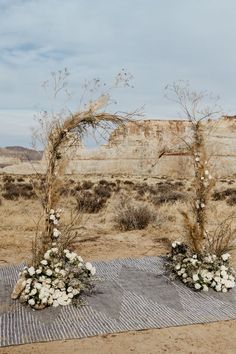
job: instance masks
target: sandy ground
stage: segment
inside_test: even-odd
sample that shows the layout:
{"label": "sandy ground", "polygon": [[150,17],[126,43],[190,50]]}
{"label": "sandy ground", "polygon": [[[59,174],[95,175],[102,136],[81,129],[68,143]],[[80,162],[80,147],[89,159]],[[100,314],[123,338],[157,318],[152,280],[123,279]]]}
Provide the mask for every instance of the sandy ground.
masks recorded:
{"label": "sandy ground", "polygon": [[[74,353],[89,354],[99,353],[104,354],[119,354],[134,353],[141,354],[174,353],[188,354],[193,353],[221,353],[232,354],[236,353],[236,320],[215,323],[157,329],[99,336],[85,339],[49,342],[10,347],[0,349],[0,353],[11,354],[41,354],[45,353],[58,354],[70,354]],[[158,219],[157,224],[141,231],[120,232],[115,229],[111,219],[111,210],[107,209],[97,215],[85,219],[85,225],[79,242],[76,250],[85,258],[89,260],[110,259],[129,256],[136,257],[151,255],[165,254],[166,250],[165,239],[178,238],[179,231],[177,226],[179,221],[176,212],[179,206],[171,207],[164,206],[158,212]],[[39,209],[37,201],[28,201],[21,200],[14,202],[5,200],[0,208],[0,228],[1,232],[0,247],[0,265],[18,263],[29,257],[30,253],[31,242],[34,236],[35,224],[39,214]]]}

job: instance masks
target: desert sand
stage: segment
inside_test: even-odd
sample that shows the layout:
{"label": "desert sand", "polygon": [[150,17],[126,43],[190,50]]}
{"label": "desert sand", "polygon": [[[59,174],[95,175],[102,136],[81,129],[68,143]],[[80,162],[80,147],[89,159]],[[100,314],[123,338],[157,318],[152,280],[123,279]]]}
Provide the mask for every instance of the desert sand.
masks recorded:
{"label": "desert sand", "polygon": [[[140,331],[106,335],[76,340],[72,340],[38,343],[1,348],[0,353],[11,354],[9,353],[24,354],[63,353],[67,354],[75,353],[92,354],[98,352],[102,354],[120,354],[131,353],[144,354],[167,353],[202,353],[206,354],[215,353],[223,353],[232,354],[236,352],[236,320],[205,324]],[[173,240],[181,236],[180,217],[178,211],[183,205],[179,202],[172,204],[164,204],[157,208],[157,219],[154,225],[149,225],[147,229],[122,232],[115,227],[112,216],[114,212],[115,199],[110,201],[102,211],[96,214],[84,215],[84,221],[76,251],[89,261],[129,257],[139,257],[147,255],[154,255],[167,254],[167,240]],[[2,199],[2,204],[0,208],[1,247],[0,252],[0,265],[16,264],[30,258],[31,246],[35,229],[35,224],[40,214],[40,207],[38,201],[29,199],[30,200],[21,199],[14,201]],[[232,212],[236,206],[229,206],[224,201],[214,202],[219,214]],[[70,201],[63,199],[62,206],[66,207]]]}

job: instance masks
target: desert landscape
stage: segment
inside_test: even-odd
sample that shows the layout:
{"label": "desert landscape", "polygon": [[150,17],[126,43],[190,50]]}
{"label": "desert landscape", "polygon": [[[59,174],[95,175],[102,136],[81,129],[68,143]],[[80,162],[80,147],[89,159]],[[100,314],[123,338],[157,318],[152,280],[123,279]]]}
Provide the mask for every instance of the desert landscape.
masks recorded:
{"label": "desert landscape", "polygon": [[157,0],[142,1],[28,0],[0,0],[0,284],[0,354],[164,354],[236,354],[236,118],[234,81],[236,53],[234,44],[236,1],[198,0],[165,1]]}
{"label": "desert landscape", "polygon": [[[145,176],[105,173],[96,175],[93,171],[86,175],[70,173],[64,177],[60,192],[61,198],[59,206],[63,211],[64,215],[63,223],[69,222],[70,214],[72,210],[82,216],[78,219],[79,235],[74,245],[76,252],[90,261],[101,260],[110,260],[118,258],[164,255],[169,251],[169,244],[177,239],[181,241],[185,239],[181,214],[180,210],[187,210],[193,191],[193,180],[189,177],[183,177],[183,170],[179,177],[171,178],[173,165],[178,167],[179,154],[172,154],[169,172],[167,165],[165,172],[169,176]],[[143,331],[104,335],[97,337],[78,340],[68,340],[60,342],[29,344],[22,346],[2,348],[1,353],[45,353],[49,351],[53,353],[74,352],[93,353],[98,350],[105,354],[115,353],[178,353],[235,353],[235,337],[236,321],[225,321],[221,322],[160,329],[152,329]],[[1,248],[0,261],[2,266],[10,264],[18,264],[31,259],[32,244],[35,237],[35,226],[42,212],[41,206],[35,191],[43,190],[45,179],[44,174],[17,174],[17,166],[21,169],[25,162],[20,160],[16,165],[12,164],[15,174],[10,174],[5,172],[1,173],[1,204],[0,208],[1,238]],[[211,225],[213,229],[219,219],[231,214],[235,211],[236,197],[236,182],[235,177],[218,177],[211,198]],[[131,205],[141,209],[138,218],[140,225],[134,228],[130,219],[122,222],[122,213],[125,207],[125,214]],[[233,264],[236,264],[236,253],[232,252]],[[124,166],[127,162],[121,160],[117,165]],[[164,145],[159,145],[160,152]],[[173,158],[177,160],[173,164]]]}

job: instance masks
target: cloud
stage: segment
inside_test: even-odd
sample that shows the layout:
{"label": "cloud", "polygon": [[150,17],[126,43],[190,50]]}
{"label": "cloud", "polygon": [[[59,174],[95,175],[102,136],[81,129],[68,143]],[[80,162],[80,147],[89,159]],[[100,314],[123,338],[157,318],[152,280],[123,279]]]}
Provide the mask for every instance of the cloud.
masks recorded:
{"label": "cloud", "polygon": [[[236,52],[234,44],[236,25],[234,17],[236,6],[235,0],[228,0],[226,4],[219,0],[164,0],[112,0],[67,0],[14,0],[10,1],[0,0],[0,109],[23,110],[31,111],[39,107],[43,107],[48,104],[40,84],[54,71],[67,67],[71,73],[71,87],[74,94],[71,106],[76,108],[81,93],[80,84],[84,78],[100,77],[109,83],[117,72],[123,67],[127,68],[134,76],[135,89],[114,92],[116,99],[120,102],[118,107],[124,110],[132,110],[145,104],[146,115],[153,117],[169,117],[177,114],[178,109],[163,98],[163,88],[167,83],[180,79],[189,80],[195,89],[206,89],[221,95],[223,107],[234,114],[234,83]],[[1,116],[1,126],[5,129],[9,128]],[[15,119],[16,126],[19,120]]]}

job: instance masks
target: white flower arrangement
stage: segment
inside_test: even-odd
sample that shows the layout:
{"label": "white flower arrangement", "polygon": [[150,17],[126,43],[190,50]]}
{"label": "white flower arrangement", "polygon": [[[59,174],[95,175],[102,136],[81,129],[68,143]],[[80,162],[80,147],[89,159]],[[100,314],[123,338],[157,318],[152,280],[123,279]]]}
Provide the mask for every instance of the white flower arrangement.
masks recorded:
{"label": "white flower arrangement", "polygon": [[20,295],[20,301],[29,305],[34,308],[39,309],[49,306],[56,307],[60,305],[63,306],[71,304],[74,301],[78,300],[81,294],[90,291],[93,286],[93,277],[97,271],[91,263],[85,263],[82,258],[75,253],[67,249],[60,252],[58,248],[55,246],[45,252],[44,258],[36,269],[33,266],[25,268],[20,274],[20,279],[23,286]]}
{"label": "white flower arrangement", "polygon": [[171,246],[171,252],[168,257],[169,261],[167,265],[168,270],[176,277],[188,286],[200,291],[207,291],[211,288],[218,292],[223,292],[225,293],[234,287],[236,278],[235,273],[230,264],[230,254],[226,253],[219,256],[209,254],[205,255],[198,255],[191,252],[188,246],[180,242],[174,241]]}

